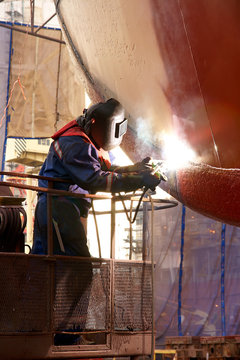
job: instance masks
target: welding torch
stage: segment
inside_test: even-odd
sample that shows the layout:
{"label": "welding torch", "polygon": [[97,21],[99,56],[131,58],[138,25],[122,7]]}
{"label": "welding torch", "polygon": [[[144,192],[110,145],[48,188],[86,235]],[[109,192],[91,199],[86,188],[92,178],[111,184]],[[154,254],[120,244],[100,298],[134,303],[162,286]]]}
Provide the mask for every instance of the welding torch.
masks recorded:
{"label": "welding torch", "polygon": [[[159,182],[160,183],[163,179],[163,181],[167,181],[168,179],[166,175],[164,174],[163,169],[163,162],[160,160],[154,160],[150,159],[148,163],[150,165],[149,167],[151,175],[157,176],[155,177],[158,178]],[[138,212],[143,198],[144,197],[148,190],[154,191],[155,190],[151,190],[149,187],[145,186],[137,205],[134,217],[135,218],[131,219],[129,217],[129,221],[133,224],[136,219],[136,218]],[[152,167],[152,171],[151,169]],[[125,205],[124,206],[125,208]]]}
{"label": "welding torch", "polygon": [[[150,159],[147,165],[149,166],[149,168],[148,170],[151,175],[156,177],[156,185],[152,187],[150,186],[146,186],[144,187],[143,196],[144,196],[146,192],[150,189],[151,191],[155,191],[155,186],[157,186],[163,179],[163,181],[167,181],[168,179],[164,172],[164,168],[163,161]],[[157,180],[159,180],[158,184],[157,181]]]}
{"label": "welding torch", "polygon": [[[137,165],[144,163],[147,168],[147,171],[145,170],[146,173],[153,175],[159,180],[159,181],[158,185],[163,179],[163,181],[167,181],[168,179],[166,175],[164,174],[164,170],[163,161],[159,160],[153,160],[150,158],[145,158],[142,163],[137,163]],[[122,198],[122,202],[128,218],[128,219],[132,225],[136,219],[142,200],[148,190],[155,191],[150,189],[150,187],[145,186],[143,191],[138,202],[138,204],[136,208],[135,213],[133,219],[128,216],[126,207],[124,202]],[[131,169],[132,170],[135,165],[127,167],[128,171]],[[126,167],[124,169],[126,172]],[[121,194],[119,194],[120,196],[121,198]]]}
{"label": "welding torch", "polygon": [[151,174],[156,176],[160,179],[159,180],[167,181],[168,179],[164,172],[163,160],[150,160],[150,163],[153,169],[151,172]]}

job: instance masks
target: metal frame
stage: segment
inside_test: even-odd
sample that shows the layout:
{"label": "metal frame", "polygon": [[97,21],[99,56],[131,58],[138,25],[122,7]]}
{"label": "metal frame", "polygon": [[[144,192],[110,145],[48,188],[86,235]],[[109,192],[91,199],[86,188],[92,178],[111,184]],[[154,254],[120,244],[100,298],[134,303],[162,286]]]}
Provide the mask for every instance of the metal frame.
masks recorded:
{"label": "metal frame", "polygon": [[[154,336],[155,332],[154,326],[153,307],[154,286],[153,277],[154,264],[153,261],[153,248],[151,252],[152,256],[150,261],[115,260],[115,220],[116,210],[115,205],[116,201],[129,200],[136,201],[140,198],[135,195],[117,196],[112,196],[106,195],[102,196],[71,193],[71,197],[98,199],[111,199],[111,259],[109,260],[91,258],[90,261],[107,261],[110,266],[110,327],[109,331],[104,331],[106,334],[106,341],[104,344],[84,345],[57,346],[53,345],[53,308],[55,292],[55,263],[58,258],[73,258],[65,256],[53,256],[53,249],[52,201],[52,195],[69,196],[69,191],[57,190],[52,187],[54,182],[70,182],[65,180],[28,174],[1,171],[0,175],[15,176],[22,178],[28,178],[43,179],[48,181],[48,188],[2,181],[0,182],[2,186],[21,188],[36,191],[41,191],[47,194],[48,243],[48,255],[41,256],[48,266],[49,270],[50,280],[49,286],[50,290],[50,296],[48,300],[50,307],[50,325],[51,331],[46,333],[4,333],[0,334],[0,357],[4,355],[4,359],[19,359],[20,353],[22,359],[26,359],[30,360],[39,358],[44,350],[43,358],[51,359],[56,357],[69,359],[77,357],[82,358],[128,356],[132,358],[142,355],[151,355],[152,360],[154,356],[155,342]],[[144,268],[146,265],[151,267],[152,279],[151,278],[152,294],[152,303],[150,300],[152,328],[147,330],[142,329],[136,330],[115,329],[115,303],[114,299],[115,289],[115,275],[116,269],[115,265],[120,262],[127,263],[136,264],[141,264]],[[177,201],[163,200],[163,208],[177,206]],[[7,253],[4,256],[12,255],[25,257],[26,256],[34,257],[35,255]],[[150,201],[152,206],[152,213],[154,209],[154,202],[149,195],[149,200],[145,199],[144,201]],[[80,258],[74,257],[75,261],[79,260],[84,261],[89,261],[89,258]],[[12,342],[17,345],[15,349],[11,347]],[[153,215],[152,217],[152,237],[153,239]],[[25,349],[27,344],[28,351]],[[132,213],[132,205],[130,211]]]}
{"label": "metal frame", "polygon": [[[8,181],[1,182],[1,185],[11,187],[13,187],[35,191],[39,191],[47,193],[48,203],[47,201],[48,213],[48,247],[49,251],[48,255],[52,256],[53,252],[52,243],[52,235],[53,231],[51,218],[52,204],[52,195],[69,196],[69,191],[58,190],[53,188],[53,182],[61,182],[70,183],[69,181],[61,179],[42,176],[22,173],[0,171],[0,176],[4,176],[4,175],[13,177],[15,176],[21,178],[29,178],[40,179],[48,181],[48,188],[39,187],[26,184],[17,184],[14,182],[6,182]],[[116,201],[131,200],[131,207],[129,211],[132,216],[132,201],[139,201],[140,196],[135,194],[119,195],[114,196],[110,195],[97,195],[85,194],[71,193],[71,197],[82,198],[89,198],[93,200],[105,200],[103,199],[111,200],[111,247],[110,256],[113,260],[115,257],[115,220],[116,214],[123,211],[127,212],[127,209],[119,211],[120,210],[116,210]],[[144,202],[151,202],[152,206],[152,210],[159,210],[177,206],[178,202],[173,200],[157,199],[152,199],[149,195],[149,199],[143,198],[140,200]],[[95,211],[95,214],[105,214],[110,213],[107,211]],[[154,207],[154,204],[158,204],[159,205]],[[130,248],[133,246],[130,244]],[[131,231],[131,225],[130,228]]]}
{"label": "metal frame", "polygon": [[[127,265],[128,261],[96,259],[92,258],[90,260],[93,263],[103,262],[107,263],[110,269],[111,282],[110,283],[110,290],[108,300],[109,301],[111,318],[109,318],[109,327],[100,331],[96,330],[94,335],[101,334],[105,334],[105,342],[93,345],[89,344],[77,345],[64,345],[58,346],[53,344],[53,336],[55,333],[53,306],[54,302],[55,278],[55,271],[56,261],[68,261],[68,259],[76,262],[81,261],[90,261],[86,258],[59,256],[41,256],[11,253],[2,253],[0,256],[1,259],[7,258],[10,265],[10,269],[12,269],[11,257],[15,264],[23,262],[26,258],[46,264],[50,278],[49,283],[46,287],[50,296],[45,300],[49,305],[49,311],[46,315],[49,321],[49,327],[42,331],[40,330],[33,332],[28,331],[22,332],[17,329],[13,331],[0,332],[0,358],[5,360],[22,359],[32,360],[35,359],[51,359],[55,358],[60,359],[85,358],[89,357],[94,358],[104,357],[129,356],[133,357],[141,355],[149,355],[151,352],[151,342],[152,334],[151,329],[147,330],[115,330],[115,309],[114,305],[115,291],[115,280],[114,276],[115,270],[115,264],[124,263]],[[141,260],[137,262],[133,261],[132,264],[142,264]],[[80,334],[90,334],[87,331]],[[148,263],[149,268],[152,265]],[[35,295],[34,301],[37,299]]]}
{"label": "metal frame", "polygon": [[[28,26],[26,30],[20,28],[13,25],[10,25],[4,24],[0,22],[0,27],[8,28],[8,29],[20,32],[25,33],[29,35],[41,38],[47,40],[57,42],[62,44],[66,44],[65,41],[61,40],[51,37],[39,34],[38,33],[53,17],[57,15],[57,13],[56,12],[40,26],[36,28],[35,32],[34,30],[34,26],[35,28],[34,21],[35,1],[36,0],[29,0],[30,2],[30,22],[31,20],[30,29],[28,29]],[[19,24],[17,24],[17,26],[22,26]]]}

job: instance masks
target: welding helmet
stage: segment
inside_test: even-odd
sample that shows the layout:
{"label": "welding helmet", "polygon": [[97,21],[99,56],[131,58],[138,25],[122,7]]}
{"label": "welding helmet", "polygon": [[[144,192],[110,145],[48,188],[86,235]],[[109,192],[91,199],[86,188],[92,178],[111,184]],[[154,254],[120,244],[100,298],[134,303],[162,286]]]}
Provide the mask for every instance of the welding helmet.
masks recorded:
{"label": "welding helmet", "polygon": [[115,99],[111,98],[105,102],[101,102],[94,105],[87,109],[84,114],[86,122],[86,124],[90,124],[88,132],[90,137],[91,137],[98,147],[108,151],[120,145],[123,137],[127,130],[127,120],[124,116],[124,110],[121,104]]}

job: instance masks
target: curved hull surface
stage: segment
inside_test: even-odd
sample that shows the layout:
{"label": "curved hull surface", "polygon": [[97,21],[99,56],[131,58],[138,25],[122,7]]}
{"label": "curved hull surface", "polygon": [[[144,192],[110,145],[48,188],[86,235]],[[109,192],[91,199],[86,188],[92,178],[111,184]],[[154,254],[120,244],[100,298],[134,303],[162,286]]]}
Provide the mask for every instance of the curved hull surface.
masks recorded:
{"label": "curved hull surface", "polygon": [[[78,65],[78,71],[86,85],[93,101],[115,97],[123,104],[129,117],[130,129],[123,145],[131,154],[134,160],[152,154],[159,158],[167,158],[165,147],[169,135],[175,137],[193,150],[196,157],[191,160],[201,165],[191,167],[192,175],[196,173],[196,182],[189,181],[183,188],[189,187],[184,196],[178,192],[175,196],[198,211],[222,221],[231,222],[232,217],[238,210],[235,206],[237,200],[235,189],[230,185],[239,182],[239,171],[228,172],[229,168],[236,169],[240,168],[240,143],[238,139],[240,131],[240,103],[238,98],[240,91],[240,30],[239,26],[240,8],[238,0],[177,0],[115,0],[56,0],[58,13],[69,46]],[[188,200],[189,193],[204,193],[203,178],[207,188],[213,173],[221,177],[225,175],[224,190],[233,208],[219,214],[214,205],[206,209],[197,198]],[[220,193],[213,190],[208,195],[208,202],[213,204],[222,197]],[[202,173],[201,163],[211,166],[211,171]],[[240,212],[234,219],[234,224],[240,225]],[[181,185],[182,178],[176,170],[177,182]],[[177,146],[175,150],[177,156],[179,152]],[[174,192],[169,181],[170,191]]]}

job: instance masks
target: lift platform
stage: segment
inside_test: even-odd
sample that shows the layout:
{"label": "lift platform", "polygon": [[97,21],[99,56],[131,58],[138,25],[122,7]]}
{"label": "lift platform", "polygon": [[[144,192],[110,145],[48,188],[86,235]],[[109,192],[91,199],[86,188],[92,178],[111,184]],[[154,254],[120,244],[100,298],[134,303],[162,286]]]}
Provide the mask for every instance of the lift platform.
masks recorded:
{"label": "lift platform", "polygon": [[[153,305],[153,262],[145,259],[137,261],[133,260],[115,260],[115,201],[123,200],[124,196],[104,196],[75,194],[64,191],[53,189],[53,178],[45,178],[49,184],[48,188],[41,188],[30,185],[1,181],[2,186],[25,188],[34,191],[46,191],[48,200],[48,255],[36,255],[4,250],[0,253],[0,358],[6,360],[13,360],[97,358],[108,357],[132,357],[152,354],[154,349]],[[106,198],[111,199],[111,259],[95,258],[87,258],[53,255],[53,249],[52,196],[70,196],[83,197],[88,196],[95,200]],[[62,335],[66,338],[70,335],[79,339],[74,343],[63,343],[57,341]],[[12,198],[8,205],[2,197],[2,207],[9,210],[19,205],[19,198],[14,205]],[[163,201],[163,208],[176,206],[177,202]],[[40,178],[39,176],[22,174],[16,174],[16,176]],[[132,195],[126,195],[126,199],[131,199]],[[15,175],[2,172],[3,175]],[[156,204],[152,201],[153,210]]]}

